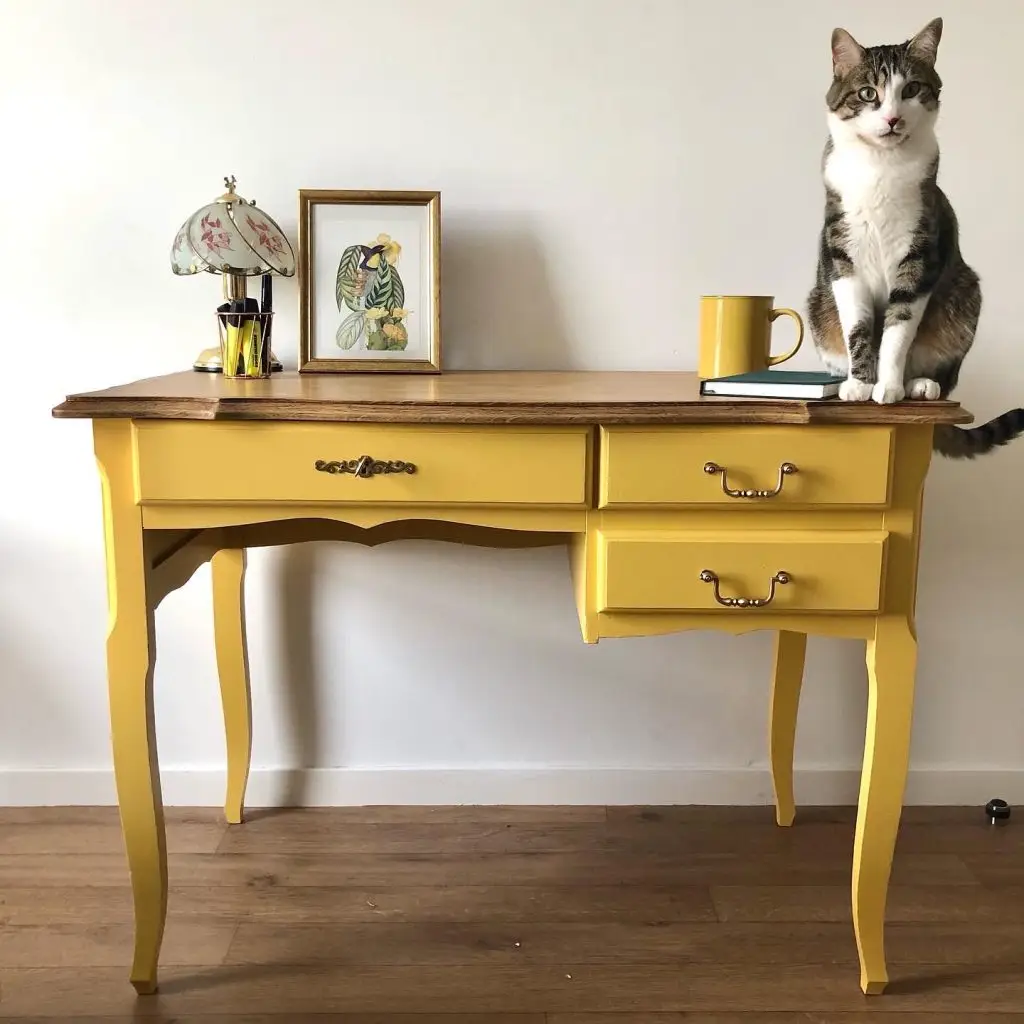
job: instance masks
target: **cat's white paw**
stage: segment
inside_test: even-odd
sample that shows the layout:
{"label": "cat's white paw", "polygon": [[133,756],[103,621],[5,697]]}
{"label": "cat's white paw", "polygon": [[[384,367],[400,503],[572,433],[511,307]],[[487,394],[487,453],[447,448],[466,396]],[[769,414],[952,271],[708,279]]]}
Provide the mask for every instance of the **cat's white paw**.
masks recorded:
{"label": "cat's white paw", "polygon": [[872,396],[872,385],[852,378],[848,378],[840,384],[838,395],[841,401],[858,402],[866,401]]}
{"label": "cat's white paw", "polygon": [[928,378],[915,378],[909,381],[907,391],[910,398],[915,399],[932,401],[937,400],[940,396],[940,386],[936,381]]}
{"label": "cat's white paw", "polygon": [[905,390],[902,384],[898,383],[888,383],[880,381],[874,385],[871,398],[878,404],[892,404],[900,402],[905,396]]}

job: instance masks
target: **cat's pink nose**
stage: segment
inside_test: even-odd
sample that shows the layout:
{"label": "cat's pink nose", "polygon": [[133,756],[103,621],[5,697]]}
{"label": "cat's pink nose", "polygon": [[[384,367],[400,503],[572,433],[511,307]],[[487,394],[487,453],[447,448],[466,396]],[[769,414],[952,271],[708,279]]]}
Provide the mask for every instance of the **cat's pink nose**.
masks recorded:
{"label": "cat's pink nose", "polygon": [[885,120],[891,129],[896,126],[902,119],[899,117],[886,117]]}

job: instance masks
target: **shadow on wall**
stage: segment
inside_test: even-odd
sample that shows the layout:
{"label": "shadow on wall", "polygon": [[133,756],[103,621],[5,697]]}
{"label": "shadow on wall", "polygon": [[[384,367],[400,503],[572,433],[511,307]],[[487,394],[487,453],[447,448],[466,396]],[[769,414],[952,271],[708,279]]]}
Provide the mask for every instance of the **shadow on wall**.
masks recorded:
{"label": "shadow on wall", "polygon": [[316,568],[319,544],[302,543],[285,546],[277,563],[277,588],[280,593],[280,614],[278,630],[281,641],[283,678],[277,688],[281,695],[283,724],[296,759],[291,770],[284,774],[284,790],[277,801],[284,807],[297,807],[306,804],[308,771],[320,765],[323,746],[319,725],[318,698],[321,674],[316,657],[317,614],[324,611],[318,606]]}
{"label": "shadow on wall", "polygon": [[[580,369],[574,363],[565,322],[544,249],[526,214],[502,217],[488,213],[486,228],[458,214],[446,219],[442,247],[442,357],[444,369],[534,370],[538,371]],[[458,288],[445,288],[445,281],[458,281]]]}
{"label": "shadow on wall", "polygon": [[[1020,471],[1024,463],[1024,438],[1019,438],[973,461],[948,460],[935,453],[926,482],[921,555],[922,561],[931,560],[939,550],[943,561],[954,561],[963,556],[976,560],[983,549],[995,556],[986,567],[998,571],[1017,555],[1019,545],[1006,543],[1006,538],[1018,531],[1019,510],[1024,499],[1024,477]],[[964,426],[977,427],[1008,410],[1022,405],[1022,396],[1015,380],[1000,368],[983,362],[980,351],[967,356],[958,386],[950,397],[974,414],[974,422]],[[985,344],[1006,351],[1011,347],[1010,339],[986,340]],[[946,587],[957,590],[955,579],[947,578]]]}

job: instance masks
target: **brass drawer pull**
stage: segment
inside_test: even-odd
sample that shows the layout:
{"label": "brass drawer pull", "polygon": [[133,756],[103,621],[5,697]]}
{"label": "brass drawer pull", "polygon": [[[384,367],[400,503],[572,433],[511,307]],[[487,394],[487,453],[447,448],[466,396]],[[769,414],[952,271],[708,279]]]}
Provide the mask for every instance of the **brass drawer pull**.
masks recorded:
{"label": "brass drawer pull", "polygon": [[781,492],[785,477],[797,473],[798,469],[795,465],[789,462],[784,462],[780,465],[777,486],[772,490],[742,489],[731,489],[727,482],[727,470],[713,462],[707,462],[704,466],[704,472],[710,475],[722,474],[722,491],[728,496],[734,498],[768,498],[776,496]]}
{"label": "brass drawer pull", "polygon": [[699,578],[702,582],[714,584],[714,597],[718,603],[728,607],[749,608],[763,607],[770,604],[774,599],[776,591],[776,585],[785,585],[792,581],[788,572],[780,570],[771,578],[769,594],[763,598],[731,597],[723,597],[720,592],[720,581],[718,576],[710,570],[706,569],[701,571]]}
{"label": "brass drawer pull", "polygon": [[351,474],[358,477],[367,478],[381,474],[404,473],[412,474],[416,472],[415,464],[402,461],[387,461],[374,459],[368,455],[363,455],[359,459],[351,460],[332,461],[318,460],[314,463],[315,470],[331,474]]}

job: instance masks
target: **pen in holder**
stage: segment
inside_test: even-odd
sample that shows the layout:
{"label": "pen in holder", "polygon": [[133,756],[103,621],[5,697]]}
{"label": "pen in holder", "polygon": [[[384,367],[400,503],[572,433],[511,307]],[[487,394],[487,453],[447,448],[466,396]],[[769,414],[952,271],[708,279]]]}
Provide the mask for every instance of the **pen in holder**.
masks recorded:
{"label": "pen in holder", "polygon": [[261,379],[271,377],[271,352],[269,336],[273,313],[259,311],[254,300],[234,300],[223,304],[217,310],[217,315],[223,374],[225,378],[246,379]]}

